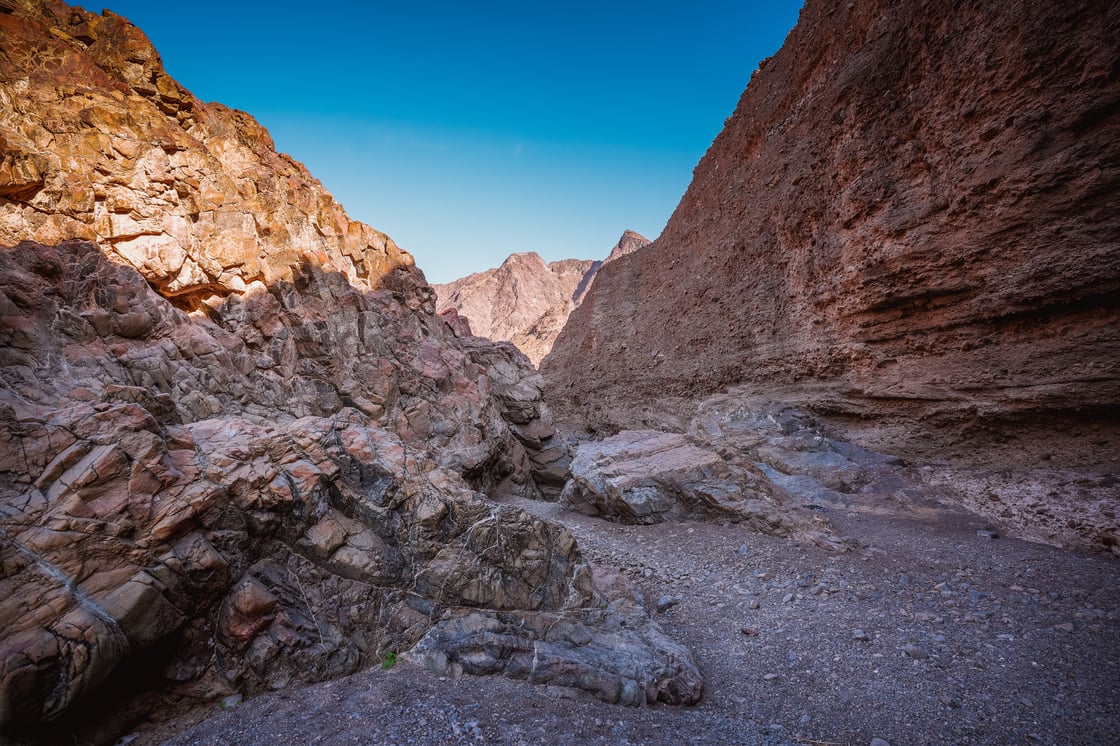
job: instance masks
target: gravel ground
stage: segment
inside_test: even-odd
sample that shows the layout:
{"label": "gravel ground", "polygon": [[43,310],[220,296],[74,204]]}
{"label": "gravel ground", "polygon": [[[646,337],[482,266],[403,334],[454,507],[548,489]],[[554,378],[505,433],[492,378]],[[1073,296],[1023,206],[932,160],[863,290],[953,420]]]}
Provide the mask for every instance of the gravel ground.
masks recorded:
{"label": "gravel ground", "polygon": [[971,513],[925,507],[892,515],[878,506],[828,513],[838,530],[860,544],[850,553],[834,553],[730,526],[699,523],[623,526],[567,511],[557,504],[522,502],[521,507],[568,524],[591,561],[623,568],[668,633],[691,647],[707,683],[703,702],[692,708],[610,706],[563,690],[549,690],[498,678],[440,678],[405,659],[390,670],[372,669],[335,682],[257,696],[228,709],[207,708],[139,732],[133,744],[467,744],[870,744],[877,738],[891,744],[1120,744],[1120,567],[1114,557],[1075,552],[1003,537]]}

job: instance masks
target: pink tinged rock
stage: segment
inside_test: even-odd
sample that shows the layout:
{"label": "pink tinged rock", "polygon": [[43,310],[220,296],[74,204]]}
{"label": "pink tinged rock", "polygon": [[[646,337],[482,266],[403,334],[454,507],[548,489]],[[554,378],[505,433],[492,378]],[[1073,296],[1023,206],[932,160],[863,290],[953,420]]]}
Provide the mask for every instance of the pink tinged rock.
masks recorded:
{"label": "pink tinged rock", "polygon": [[347,533],[345,528],[338,519],[338,514],[332,510],[328,515],[309,528],[304,537],[304,542],[321,558],[329,557],[334,551],[346,543]]}
{"label": "pink tinged rock", "polygon": [[304,459],[300,459],[287,466],[284,470],[284,474],[291,480],[299,494],[292,497],[297,497],[309,494],[317,487],[324,476],[322,470],[312,463]]}
{"label": "pink tinged rock", "polygon": [[229,595],[221,611],[220,622],[223,634],[236,642],[244,643],[251,639],[271,623],[273,617],[272,613],[277,607],[280,601],[262,583],[252,576],[245,576],[235,587]]}
{"label": "pink tinged rock", "polygon": [[187,527],[195,522],[197,515],[197,511],[192,505],[181,500],[168,500],[161,505],[155,521],[149,533],[152,538],[160,542],[165,542],[172,537],[185,531]]}
{"label": "pink tinged rock", "polygon": [[[156,235],[140,235],[122,240],[112,241],[113,251],[148,279],[162,285],[166,285],[178,275],[188,254],[176,239],[163,233]],[[129,230],[142,230],[138,227]]]}

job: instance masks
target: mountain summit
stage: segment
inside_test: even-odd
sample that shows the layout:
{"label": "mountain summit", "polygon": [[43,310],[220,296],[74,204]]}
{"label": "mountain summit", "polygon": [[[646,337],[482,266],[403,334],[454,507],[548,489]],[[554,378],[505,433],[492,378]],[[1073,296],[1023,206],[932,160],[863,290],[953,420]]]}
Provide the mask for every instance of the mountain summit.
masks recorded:
{"label": "mountain summit", "polygon": [[651,243],[645,238],[632,230],[626,230],[608,254],[606,261],[567,259],[546,264],[535,252],[513,254],[498,267],[444,284],[433,285],[437,295],[437,310],[442,313],[452,309],[468,320],[472,333],[489,339],[511,341],[537,365],[550,352],[554,341],[571,313],[582,301],[601,266]]}

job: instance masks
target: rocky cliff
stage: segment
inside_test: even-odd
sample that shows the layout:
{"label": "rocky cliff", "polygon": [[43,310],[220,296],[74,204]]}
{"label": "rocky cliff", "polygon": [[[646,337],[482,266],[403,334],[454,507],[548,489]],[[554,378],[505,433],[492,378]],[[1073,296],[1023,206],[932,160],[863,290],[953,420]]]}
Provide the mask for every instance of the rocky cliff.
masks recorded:
{"label": "rocky cliff", "polygon": [[341,272],[355,287],[370,289],[389,271],[413,264],[411,257],[380,232],[352,220],[302,165],[276,150],[267,132],[248,114],[215,104],[203,104],[166,74],[156,51],[140,30],[119,15],[92,15],[56,0],[12,0],[18,13],[0,15],[0,195],[5,201],[0,216],[0,246],[31,239],[48,245],[75,237],[99,243],[113,257],[137,269],[166,296],[185,309],[248,288],[252,283],[291,280],[297,268],[305,263]]}
{"label": "rocky cliff", "polygon": [[568,259],[546,264],[535,252],[512,254],[500,267],[432,287],[437,292],[437,309],[442,313],[451,308],[468,320],[471,332],[490,339],[511,341],[536,365],[550,352],[554,341],[574,308],[583,300],[601,266],[646,245],[650,242],[635,231],[626,230],[605,261]]}
{"label": "rocky cliff", "polygon": [[[0,307],[0,727],[59,743],[73,723],[121,712],[114,700],[160,696],[203,698],[334,677],[407,651],[442,672],[490,673],[579,688],[614,702],[696,702],[702,683],[687,651],[666,638],[625,589],[600,579],[565,529],[494,500],[532,496],[563,479],[566,450],[550,425],[538,375],[512,346],[458,338],[435,312],[434,295],[407,255],[379,232],[351,220],[302,166],[274,151],[266,132],[243,113],[200,102],[166,76],[147,38],[124,18],[46,2],[18,1],[0,7],[0,246]],[[57,733],[43,723],[70,719]]]}
{"label": "rocky cliff", "polygon": [[740,383],[754,395],[799,402],[863,428],[874,445],[894,452],[970,455],[975,444],[990,445],[1049,428],[1058,438],[1015,439],[1007,453],[1023,462],[1058,454],[1074,459],[1114,460],[1120,383],[1120,63],[1120,6],[1111,2],[906,3],[809,0],[780,52],[759,66],[733,114],[694,172],[694,179],[660,238],[641,252],[606,265],[542,366],[555,405],[606,430],[634,423],[643,403],[687,400]]}

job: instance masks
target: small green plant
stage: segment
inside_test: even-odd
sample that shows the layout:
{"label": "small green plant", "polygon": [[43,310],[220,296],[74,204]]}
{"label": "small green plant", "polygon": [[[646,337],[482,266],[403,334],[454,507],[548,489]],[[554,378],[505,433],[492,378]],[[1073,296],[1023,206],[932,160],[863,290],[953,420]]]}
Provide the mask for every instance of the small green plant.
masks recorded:
{"label": "small green plant", "polygon": [[383,659],[381,665],[382,668],[387,670],[392,668],[398,661],[398,654],[393,651],[386,651],[383,655]]}

